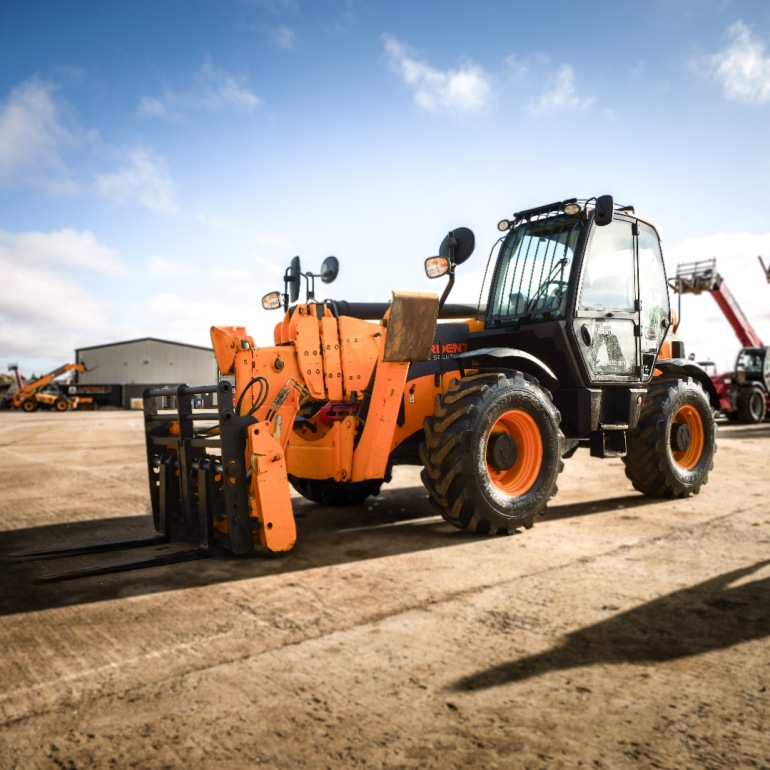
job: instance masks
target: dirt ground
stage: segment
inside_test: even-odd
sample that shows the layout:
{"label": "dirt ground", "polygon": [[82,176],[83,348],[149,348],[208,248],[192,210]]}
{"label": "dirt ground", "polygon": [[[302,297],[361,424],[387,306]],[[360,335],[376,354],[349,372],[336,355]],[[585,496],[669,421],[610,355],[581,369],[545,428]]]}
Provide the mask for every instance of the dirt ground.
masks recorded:
{"label": "dirt ground", "polygon": [[21,558],[17,553],[150,531],[141,413],[105,413],[0,413],[0,648],[0,767],[5,768],[372,768],[667,768],[770,768],[770,426],[720,425],[715,471],[700,495],[674,502],[642,498],[626,481],[620,460],[596,460],[581,450],[567,463],[548,513],[533,529],[507,538],[476,537],[457,531],[432,514],[415,468],[400,468],[380,496],[357,508],[333,510],[295,499],[300,540],[288,555],[239,558],[220,553],[208,560],[56,583],[34,582],[60,568],[60,560]]}

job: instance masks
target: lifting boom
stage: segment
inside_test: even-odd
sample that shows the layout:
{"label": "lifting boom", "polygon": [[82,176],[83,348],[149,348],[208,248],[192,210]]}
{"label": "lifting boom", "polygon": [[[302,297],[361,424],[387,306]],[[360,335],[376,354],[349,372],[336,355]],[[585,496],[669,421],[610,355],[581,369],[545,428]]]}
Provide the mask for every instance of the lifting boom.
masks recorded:
{"label": "lifting boom", "polygon": [[712,259],[680,264],[678,268],[673,288],[682,295],[688,293],[699,294],[706,290],[711,294],[736,334],[742,346],[747,347],[762,347],[763,343],[753,328],[736,300],[729,289],[726,282],[716,268],[716,258]]}

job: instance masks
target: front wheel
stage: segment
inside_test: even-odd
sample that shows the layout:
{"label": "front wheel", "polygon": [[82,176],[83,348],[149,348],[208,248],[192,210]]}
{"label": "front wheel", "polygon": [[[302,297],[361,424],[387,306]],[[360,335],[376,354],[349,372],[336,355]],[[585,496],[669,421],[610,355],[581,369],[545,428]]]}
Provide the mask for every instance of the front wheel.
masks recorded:
{"label": "front wheel", "polygon": [[667,498],[679,498],[698,493],[707,482],[716,450],[716,425],[710,403],[700,384],[691,378],[674,381],[668,380],[652,384],[646,395],[637,427],[628,436],[628,453],[623,459],[626,475],[637,490],[648,496]]}
{"label": "front wheel", "polygon": [[425,419],[425,441],[419,450],[423,465],[422,478],[431,502],[445,520],[459,528],[481,533],[510,534],[519,526],[532,527],[535,516],[543,514],[549,498],[555,493],[557,476],[563,466],[562,458],[564,439],[559,428],[560,416],[549,395],[534,379],[518,371],[507,374],[483,373],[464,377],[452,383],[446,394],[437,397],[434,415]]}
{"label": "front wheel", "polygon": [[744,386],[739,390],[737,400],[737,414],[739,422],[750,424],[757,424],[764,421],[766,414],[766,400],[765,395],[761,388],[756,386]]}

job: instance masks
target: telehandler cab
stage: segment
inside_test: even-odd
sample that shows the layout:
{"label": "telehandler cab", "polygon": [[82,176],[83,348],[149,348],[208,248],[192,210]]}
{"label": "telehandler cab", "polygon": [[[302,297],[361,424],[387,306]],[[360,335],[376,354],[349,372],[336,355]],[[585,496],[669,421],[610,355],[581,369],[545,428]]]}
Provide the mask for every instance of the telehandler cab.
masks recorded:
{"label": "telehandler cab", "polygon": [[[381,490],[395,463],[419,464],[431,504],[453,526],[483,534],[505,534],[531,526],[554,494],[563,459],[585,446],[595,458],[621,457],[633,488],[650,497],[683,497],[700,492],[714,463],[717,396],[706,372],[685,359],[683,344],[670,336],[672,320],[665,269],[656,228],[607,196],[585,200],[570,199],[518,212],[497,225],[502,234],[491,253],[487,270],[488,301],[478,307],[446,303],[457,269],[474,251],[474,234],[465,227],[451,231],[425,267],[429,277],[450,276],[441,300],[434,294],[394,291],[391,303],[361,303],[314,299],[314,278],[331,283],[339,270],[336,258],[327,258],[319,274],[303,273],[297,256],[285,273],[285,292],[265,295],[263,306],[286,310],[270,346],[257,345],[243,327],[212,327],[211,337],[222,380],[213,386],[151,389],[145,392],[146,441],[152,511],[160,540],[193,539],[204,556],[217,544],[243,555],[261,545],[271,551],[289,551],[297,540],[289,485],[306,498],[327,506],[357,505]],[[216,392],[216,412],[193,410],[195,396]],[[307,283],[308,300],[297,304],[303,277]]]}

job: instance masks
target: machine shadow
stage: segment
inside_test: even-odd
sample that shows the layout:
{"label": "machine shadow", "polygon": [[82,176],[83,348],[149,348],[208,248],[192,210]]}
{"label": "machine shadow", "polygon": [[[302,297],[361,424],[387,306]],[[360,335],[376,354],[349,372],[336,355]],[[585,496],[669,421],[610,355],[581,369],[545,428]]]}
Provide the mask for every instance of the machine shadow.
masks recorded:
{"label": "machine shadow", "polygon": [[[0,567],[4,575],[0,599],[0,616],[113,599],[270,576],[409,553],[484,542],[483,537],[458,530],[441,519],[431,507],[422,487],[388,489],[360,506],[344,508],[323,507],[299,498],[293,501],[298,534],[296,547],[285,555],[261,551],[243,558],[218,548],[212,558],[133,570],[127,566],[141,553],[161,554],[180,550],[180,543],[143,548],[65,557],[37,557],[24,554],[151,537],[154,533],[150,516],[132,516],[43,526],[0,533]],[[624,507],[649,504],[653,501],[638,494],[571,505],[552,506],[537,526],[545,526],[547,521],[602,513]],[[115,573],[70,579],[59,582],[41,582],[52,573],[74,571],[114,564],[125,566]]]}
{"label": "machine shadow", "polygon": [[770,564],[770,559],[732,571],[652,601],[593,625],[568,634],[562,643],[542,653],[510,661],[478,672],[458,680],[450,689],[457,691],[483,690],[517,682],[551,672],[602,664],[634,664],[659,663],[697,655],[733,646],[742,642],[760,639],[770,635],[770,577],[747,580],[752,575]]}

